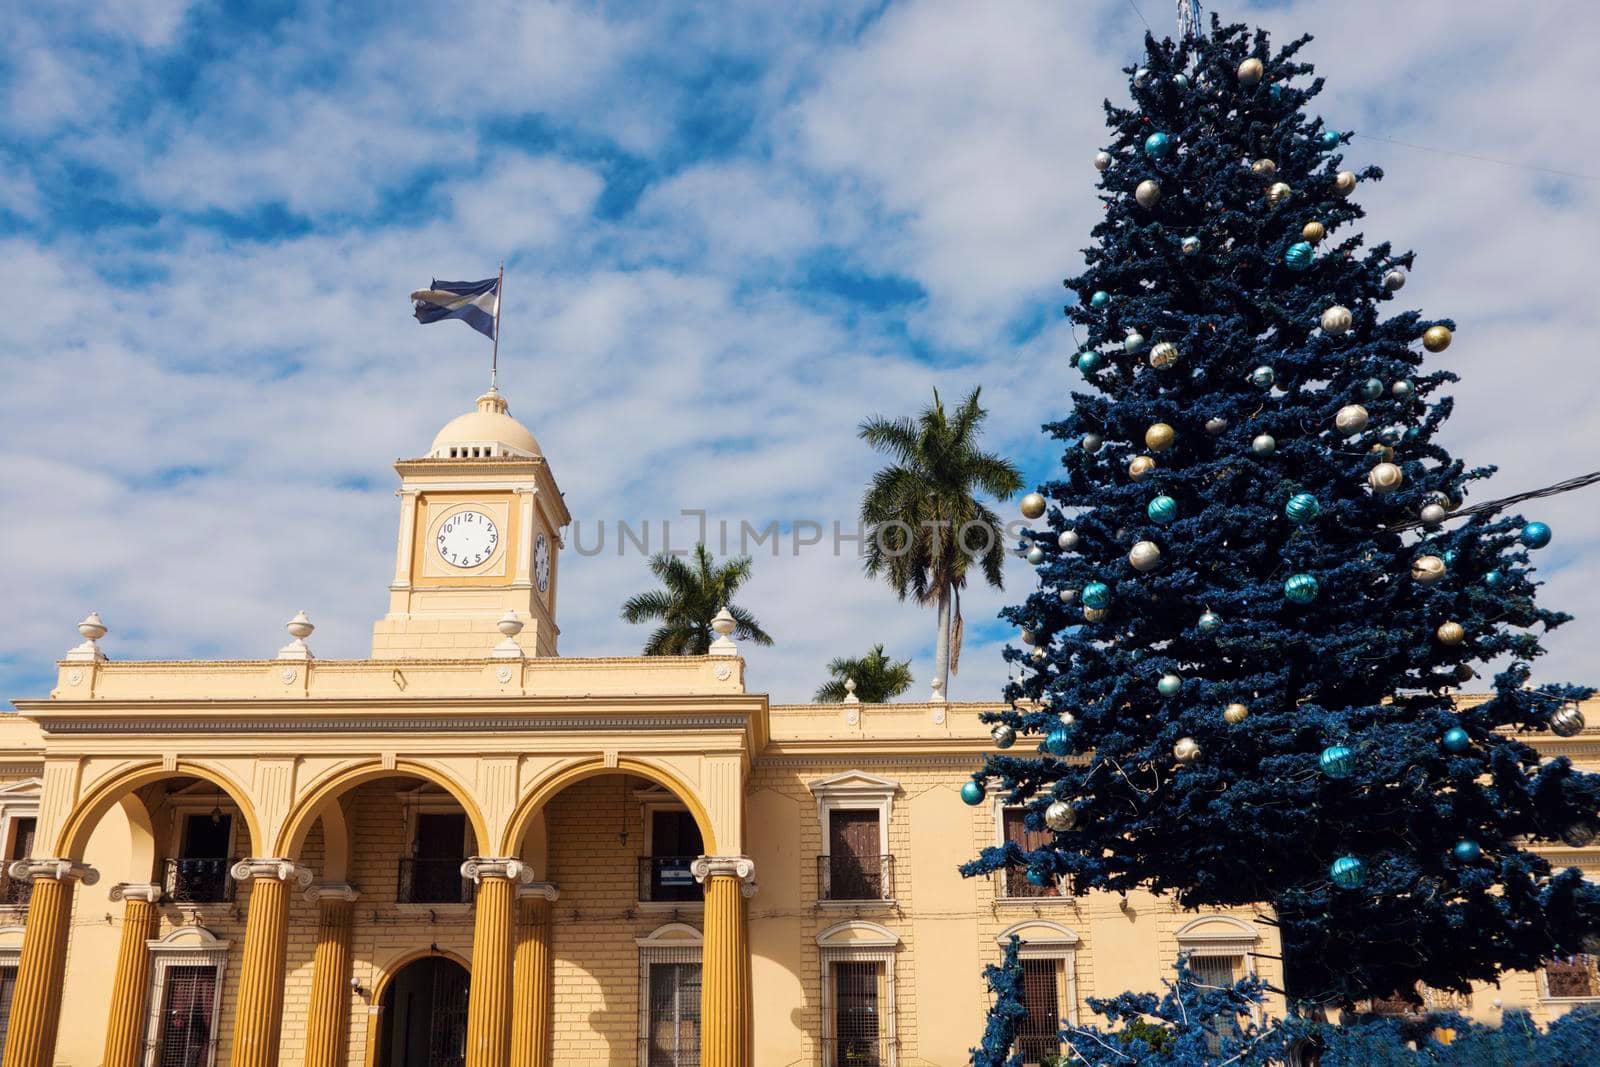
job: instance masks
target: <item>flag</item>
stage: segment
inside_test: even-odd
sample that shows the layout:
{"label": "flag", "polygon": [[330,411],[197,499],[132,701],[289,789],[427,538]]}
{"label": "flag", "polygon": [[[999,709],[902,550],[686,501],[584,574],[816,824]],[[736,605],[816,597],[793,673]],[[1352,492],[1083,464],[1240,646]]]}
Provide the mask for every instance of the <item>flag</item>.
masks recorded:
{"label": "flag", "polygon": [[426,324],[448,319],[461,319],[484,335],[497,340],[497,325],[501,283],[498,277],[475,282],[432,281],[430,287],[413,292],[410,297],[414,302],[414,315],[420,323]]}

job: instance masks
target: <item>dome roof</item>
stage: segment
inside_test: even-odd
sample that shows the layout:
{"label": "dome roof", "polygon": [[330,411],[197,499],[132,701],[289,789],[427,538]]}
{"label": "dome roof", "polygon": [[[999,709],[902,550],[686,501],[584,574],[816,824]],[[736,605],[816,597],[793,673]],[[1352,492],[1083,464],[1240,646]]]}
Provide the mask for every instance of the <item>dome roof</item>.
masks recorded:
{"label": "dome roof", "polygon": [[453,418],[437,434],[428,452],[429,458],[481,458],[536,457],[542,455],[538,442],[527,428],[509,415],[506,401],[492,386],[491,390],[477,398],[477,410]]}

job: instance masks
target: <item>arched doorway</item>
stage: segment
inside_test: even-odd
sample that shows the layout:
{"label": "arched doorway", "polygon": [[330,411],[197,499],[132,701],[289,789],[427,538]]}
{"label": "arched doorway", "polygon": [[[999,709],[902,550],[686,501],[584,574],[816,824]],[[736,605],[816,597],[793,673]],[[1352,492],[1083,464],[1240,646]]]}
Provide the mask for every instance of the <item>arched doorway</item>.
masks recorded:
{"label": "arched doorway", "polygon": [[382,1029],[378,1067],[464,1067],[466,1046],[469,976],[467,970],[455,960],[442,956],[427,956],[413,960],[394,973],[383,992],[381,1006]]}

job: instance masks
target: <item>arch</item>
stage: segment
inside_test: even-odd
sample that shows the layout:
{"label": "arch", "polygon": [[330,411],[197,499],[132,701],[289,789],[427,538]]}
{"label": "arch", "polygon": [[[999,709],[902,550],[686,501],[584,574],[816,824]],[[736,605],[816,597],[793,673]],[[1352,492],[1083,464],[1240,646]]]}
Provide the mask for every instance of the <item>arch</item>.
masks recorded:
{"label": "arch", "polygon": [[650,780],[671,792],[685,806],[697,823],[707,855],[718,855],[714,829],[708,813],[697,795],[672,773],[649,763],[625,757],[610,765],[599,756],[569,764],[544,779],[519,802],[508,822],[499,855],[516,856],[533,814],[541,812],[549,800],[569,786],[588,778],[611,774],[629,774]]}
{"label": "arch", "polygon": [[703,944],[703,934],[698,928],[686,923],[673,921],[662,925],[653,930],[646,936],[635,939],[637,946],[642,948],[657,947],[666,948],[687,947],[700,948]]}
{"label": "arch", "polygon": [[391,769],[379,761],[355,763],[329,772],[313,784],[305,796],[294,805],[277,837],[274,855],[294,859],[303,847],[305,839],[316,819],[321,816],[324,803],[368,782],[391,777],[415,777],[431,782],[448,792],[462,807],[473,830],[480,855],[490,839],[486,822],[477,804],[465,787],[443,772],[417,761],[397,760]]}
{"label": "arch", "polygon": [[454,951],[435,947],[406,951],[380,967],[374,967],[378,972],[368,996],[371,1004],[376,1005],[381,1003],[382,998],[395,976],[408,965],[420,959],[442,957],[457,963],[470,974],[472,969],[470,962],[466,957]]}
{"label": "arch", "polygon": [[1028,919],[1016,923],[1001,932],[996,938],[997,943],[1005,947],[1014,935],[1025,945],[1042,946],[1075,947],[1081,939],[1075,932],[1059,923],[1041,919]]}
{"label": "arch", "polygon": [[348,821],[340,796],[334,795],[327,798],[316,810],[315,817],[307,826],[308,832],[313,822],[320,821],[323,828],[324,849],[318,877],[322,881],[330,883],[347,881],[351,848]]}
{"label": "arch", "polygon": [[1181,948],[1194,948],[1212,946],[1238,946],[1242,949],[1255,945],[1260,939],[1260,932],[1251,925],[1233,916],[1224,914],[1208,914],[1192,920],[1177,931],[1174,936]]}
{"label": "arch", "polygon": [[81,863],[84,848],[99,821],[113,805],[135,790],[164,779],[180,777],[194,777],[209,782],[227,794],[240,811],[249,833],[252,856],[259,856],[264,841],[260,821],[243,787],[221,772],[193,762],[180,761],[171,769],[160,763],[142,763],[113,774],[97,784],[73,807],[57,839],[55,856]]}
{"label": "arch", "polygon": [[816,944],[822,948],[892,948],[899,944],[899,937],[887,928],[877,924],[861,920],[848,920],[834,924],[816,935]]}

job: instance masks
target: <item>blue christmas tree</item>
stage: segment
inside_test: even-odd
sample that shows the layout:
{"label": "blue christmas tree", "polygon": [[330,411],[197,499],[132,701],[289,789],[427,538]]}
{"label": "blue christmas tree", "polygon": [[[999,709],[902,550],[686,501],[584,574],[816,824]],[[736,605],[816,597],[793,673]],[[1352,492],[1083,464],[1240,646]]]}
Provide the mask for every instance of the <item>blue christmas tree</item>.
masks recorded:
{"label": "blue christmas tree", "polygon": [[[1266,34],[1213,21],[1209,35],[1147,44],[1128,107],[1105,104],[1112,140],[1096,160],[1105,212],[1066,314],[1087,339],[1073,359],[1088,387],[1046,431],[1066,444],[1059,476],[1023,502],[1040,589],[1004,615],[1022,630],[1009,709],[990,715],[1001,749],[963,790],[977,804],[991,782],[1028,807],[1027,824],[1056,831],[1048,848],[991,848],[963,870],[971,876],[1019,864],[1037,881],[1066,875],[1074,891],[1151,888],[1188,906],[1266,904],[1280,929],[1291,995],[1338,1005],[1428,985],[1449,990],[1595,946],[1600,888],[1528,851],[1530,841],[1590,842],[1600,819],[1600,778],[1539,754],[1516,735],[1581,730],[1583,687],[1528,683],[1539,635],[1568,617],[1537,607],[1529,553],[1550,541],[1548,527],[1505,514],[1452,515],[1491,467],[1468,468],[1437,443],[1451,406],[1446,356],[1454,325],[1397,304],[1414,256],[1363,240],[1354,191],[1381,172],[1345,169],[1350,138],[1306,112],[1322,85],[1296,57],[1309,37],[1272,52]],[[1478,665],[1504,659],[1486,701],[1455,699]]]}

